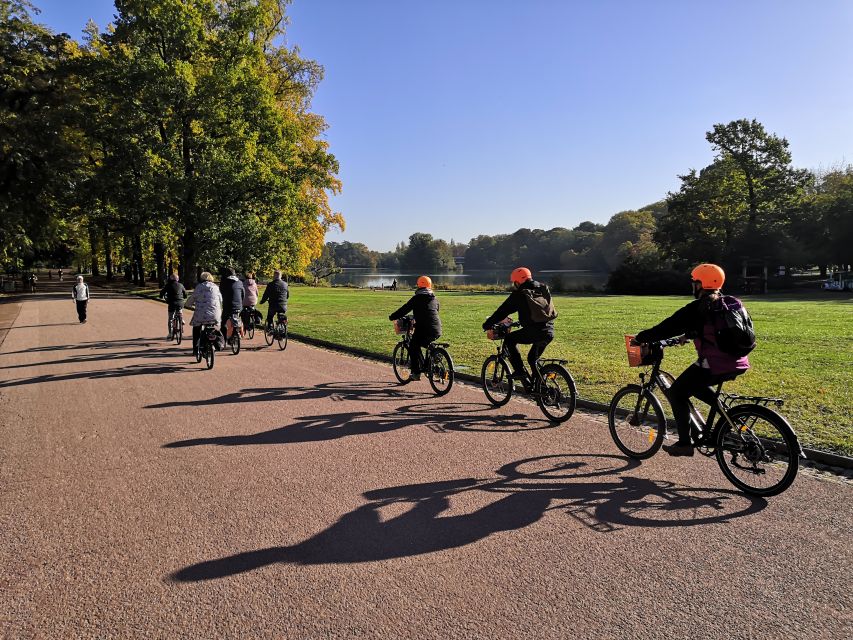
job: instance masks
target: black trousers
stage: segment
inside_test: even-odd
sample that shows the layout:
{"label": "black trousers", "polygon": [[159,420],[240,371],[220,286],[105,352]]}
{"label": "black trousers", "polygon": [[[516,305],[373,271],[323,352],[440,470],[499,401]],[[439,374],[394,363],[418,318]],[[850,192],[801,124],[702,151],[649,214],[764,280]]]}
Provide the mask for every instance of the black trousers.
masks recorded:
{"label": "black trousers", "polygon": [[679,444],[691,444],[689,416],[690,406],[690,399],[695,397],[704,403],[710,405],[715,403],[715,387],[722,382],[732,380],[743,372],[715,375],[708,370],[695,364],[686,369],[673,383],[668,390],[667,395],[673,410],[673,416],[677,424]]}
{"label": "black trousers", "polygon": [[540,358],[547,346],[554,338],[553,332],[536,327],[524,327],[519,330],[511,332],[506,336],[504,344],[508,352],[511,366],[515,375],[522,375],[526,371],[517,344],[531,344],[527,358],[531,372],[534,370],[536,361]]}
{"label": "black trousers", "polygon": [[286,314],[286,309],[280,309],[271,304],[268,306],[268,310],[266,318],[266,325],[273,325],[275,320],[276,314],[280,312]]}
{"label": "black trousers", "polygon": [[87,317],[87,310],[88,300],[76,300],[76,306],[78,318],[81,323],[86,321]]}
{"label": "black trousers", "polygon": [[409,345],[410,349],[411,369],[413,374],[417,374],[421,372],[423,368],[423,354],[422,349],[425,348],[440,337],[440,334],[430,333],[418,333],[416,330],[411,337]]}

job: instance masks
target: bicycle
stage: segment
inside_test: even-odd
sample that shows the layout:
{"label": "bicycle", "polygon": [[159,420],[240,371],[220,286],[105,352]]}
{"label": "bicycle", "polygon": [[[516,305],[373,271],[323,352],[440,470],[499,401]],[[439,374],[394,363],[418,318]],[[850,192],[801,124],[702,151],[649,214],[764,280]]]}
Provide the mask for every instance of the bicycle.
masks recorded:
{"label": "bicycle", "polygon": [[[797,474],[800,457],[805,457],[793,429],[786,419],[768,406],[782,407],[783,399],[724,393],[720,382],[715,389],[715,400],[706,420],[691,402],[690,409],[691,436],[698,452],[708,457],[714,456],[724,475],[734,486],[745,493],[765,497],[779,494],[792,484]],[[668,389],[674,380],[673,376],[661,369],[664,348],[685,343],[682,338],[672,338],[648,344],[648,351],[637,365],[653,367],[649,373],[640,372],[640,385],[630,384],[617,391],[610,403],[608,414],[608,427],[615,443],[624,454],[634,459],[645,459],[654,455],[668,437],[663,407],[655,392],[656,388],[667,397]]]}
{"label": "bicycle", "polygon": [[[435,394],[440,397],[446,395],[451,389],[455,379],[453,362],[447,350],[449,343],[431,342],[426,348],[426,354],[423,370]],[[392,354],[392,363],[395,376],[402,385],[411,382],[411,339],[414,328],[414,319],[409,315],[396,321],[395,330],[401,334],[401,339],[394,348]]]}
{"label": "bicycle", "polygon": [[242,322],[245,329],[246,335],[250,340],[254,338],[256,325],[255,322],[255,306],[248,306],[250,307],[245,307],[241,313]]}
{"label": "bicycle", "polygon": [[213,343],[217,341],[216,328],[215,324],[207,324],[202,326],[196,353],[196,361],[197,363],[204,359],[208,370],[213,368],[215,359],[215,354],[216,350]]}
{"label": "bicycle", "polygon": [[174,309],[171,315],[170,322],[171,334],[177,345],[181,345],[183,334],[183,322],[182,309]]}
{"label": "bicycle", "polygon": [[[565,366],[568,361],[564,359],[537,359],[532,376],[532,389],[523,391],[536,401],[540,409],[549,420],[559,423],[569,420],[577,406],[577,394],[575,382]],[[496,354],[487,357],[483,364],[481,372],[481,383],[485,394],[490,403],[497,407],[507,404],[514,393],[513,373],[509,360],[509,352],[505,344],[505,339],[512,329],[522,325],[518,322],[496,324],[489,332],[490,339],[500,340]]]}
{"label": "bicycle", "polygon": [[264,329],[265,335],[265,339],[267,346],[271,346],[273,341],[277,341],[280,350],[285,350],[288,342],[288,322],[287,315],[282,312],[277,312],[276,317],[276,323],[272,326],[266,324]]}

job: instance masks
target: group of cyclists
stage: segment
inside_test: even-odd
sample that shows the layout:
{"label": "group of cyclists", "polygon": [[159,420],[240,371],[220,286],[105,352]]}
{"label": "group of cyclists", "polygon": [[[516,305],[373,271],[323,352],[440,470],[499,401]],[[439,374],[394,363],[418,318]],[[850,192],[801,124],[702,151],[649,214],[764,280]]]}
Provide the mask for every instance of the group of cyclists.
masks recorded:
{"label": "group of cyclists", "polygon": [[[715,395],[713,387],[722,382],[732,380],[750,368],[748,356],[736,357],[722,350],[717,343],[715,314],[720,308],[725,274],[722,268],[713,264],[701,264],[691,271],[694,300],[655,326],[639,332],[635,337],[636,343],[645,344],[678,336],[693,340],[698,359],[676,379],[668,391],[678,429],[678,441],[662,448],[672,456],[692,456],[694,448],[691,438],[689,421],[690,399],[694,397],[709,405],[714,403]],[[482,324],[483,330],[491,330],[513,314],[517,314],[521,330],[505,333],[504,344],[509,354],[514,377],[528,393],[534,385],[533,375],[537,372],[536,363],[554,338],[554,320],[557,316],[548,286],[534,279],[530,268],[518,267],[511,272],[512,292]],[[418,380],[424,365],[422,349],[441,336],[440,305],[432,289],[431,278],[422,275],[417,281],[417,288],[412,298],[390,315],[389,320],[397,320],[411,313],[415,322],[410,342],[412,380]],[[531,371],[526,371],[518,348],[520,344],[531,344],[527,359]]]}
{"label": "group of cyclists", "polygon": [[[750,367],[748,356],[737,357],[725,352],[716,344],[714,313],[720,307],[725,274],[722,268],[713,264],[701,264],[691,271],[694,300],[655,326],[639,332],[634,339],[641,344],[681,336],[693,340],[698,359],[674,381],[668,392],[679,434],[677,443],[663,447],[672,456],[692,456],[693,452],[689,422],[690,398],[694,397],[709,405],[714,401],[713,386],[741,375]],[[536,364],[554,338],[554,320],[557,315],[548,286],[534,279],[530,268],[518,267],[510,273],[511,293],[481,325],[484,330],[492,329],[516,313],[521,330],[505,333],[505,343],[513,370],[513,378],[528,391],[533,387]],[[193,355],[197,354],[202,326],[217,325],[230,334],[240,329],[247,314],[254,313],[258,298],[258,287],[254,272],[247,272],[243,282],[232,267],[222,270],[220,285],[216,285],[211,273],[204,271],[192,294],[195,309],[190,323],[193,328]],[[424,366],[423,350],[441,336],[440,304],[433,290],[430,276],[422,275],[417,280],[415,294],[388,317],[395,321],[411,313],[414,318],[414,328],[411,337],[411,380],[419,380]],[[261,298],[260,304],[269,303],[266,321],[269,330],[277,313],[286,314],[290,288],[276,269]],[[159,294],[168,302],[169,333],[168,340],[172,338],[171,314],[182,309],[188,300],[187,292],[175,273]],[[518,348],[520,344],[531,345],[527,356],[530,372],[525,368]]]}
{"label": "group of cyclists", "polygon": [[[173,273],[160,293],[160,297],[166,300],[168,308],[168,320],[167,341],[172,339],[172,316],[176,312],[182,315],[183,308],[191,299],[195,309],[189,324],[193,327],[193,357],[197,356],[199,340],[204,326],[213,325],[225,331],[227,338],[240,331],[250,315],[255,315],[259,292],[254,272],[245,272],[245,282],[239,278],[233,268],[227,267],[221,273],[220,285],[216,285],[212,274],[206,271],[201,273],[199,281],[189,296],[177,273]],[[266,324],[269,329],[278,313],[286,314],[290,289],[277,269],[273,274],[273,280],[268,283],[259,304],[269,303]]]}

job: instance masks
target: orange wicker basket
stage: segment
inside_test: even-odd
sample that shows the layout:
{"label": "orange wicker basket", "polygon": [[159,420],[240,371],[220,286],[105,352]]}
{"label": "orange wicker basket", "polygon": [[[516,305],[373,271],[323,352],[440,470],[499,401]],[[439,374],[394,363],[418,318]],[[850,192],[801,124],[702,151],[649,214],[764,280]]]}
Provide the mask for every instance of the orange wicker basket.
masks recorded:
{"label": "orange wicker basket", "polygon": [[624,335],[628,359],[629,367],[636,367],[643,366],[646,349],[644,349],[642,345],[632,345],[631,343],[635,336],[631,335]]}

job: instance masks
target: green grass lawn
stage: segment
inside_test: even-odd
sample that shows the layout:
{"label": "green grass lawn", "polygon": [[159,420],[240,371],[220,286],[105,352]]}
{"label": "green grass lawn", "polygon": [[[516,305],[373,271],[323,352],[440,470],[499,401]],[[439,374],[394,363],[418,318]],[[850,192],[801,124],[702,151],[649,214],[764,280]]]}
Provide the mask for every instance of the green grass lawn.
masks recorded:
{"label": "green grass lawn", "polygon": [[[726,388],[733,392],[780,397],[786,400],[782,412],[790,420],[804,445],[853,456],[853,297],[844,294],[816,293],[804,296],[760,296],[744,298],[755,324],[759,347],[749,356],[754,369]],[[618,388],[636,379],[637,371],[627,366],[623,336],[653,325],[688,302],[690,298],[582,295],[554,297],[559,316],[556,322],[556,337],[546,352],[546,356],[567,358],[581,397],[607,403]],[[292,332],[347,346],[352,346],[388,356],[397,340],[387,316],[407,300],[411,293],[330,288],[293,287],[288,313]],[[439,292],[445,341],[451,342],[450,351],[458,370],[478,375],[484,358],[494,352],[495,344],[485,339],[480,323],[499,305],[504,295]],[[677,375],[695,359],[695,350],[689,346],[667,350],[664,367]]]}

